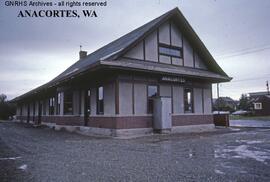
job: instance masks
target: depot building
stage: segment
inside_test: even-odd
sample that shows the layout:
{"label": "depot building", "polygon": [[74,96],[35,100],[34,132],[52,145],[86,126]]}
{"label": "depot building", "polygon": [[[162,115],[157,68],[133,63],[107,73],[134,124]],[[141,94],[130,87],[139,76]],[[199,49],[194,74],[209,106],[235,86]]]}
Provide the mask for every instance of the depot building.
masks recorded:
{"label": "depot building", "polygon": [[124,134],[145,133],[150,133],[154,131],[172,131],[189,127],[203,128],[207,126],[213,126],[212,101],[212,84],[232,80],[229,76],[221,69],[180,11],[176,8],[170,11],[88,55],[86,51],[79,51],[80,59],[51,81],[29,92],[14,99],[17,104],[17,120],[39,124],[53,125],[57,127],[77,127],[95,133],[116,136]]}

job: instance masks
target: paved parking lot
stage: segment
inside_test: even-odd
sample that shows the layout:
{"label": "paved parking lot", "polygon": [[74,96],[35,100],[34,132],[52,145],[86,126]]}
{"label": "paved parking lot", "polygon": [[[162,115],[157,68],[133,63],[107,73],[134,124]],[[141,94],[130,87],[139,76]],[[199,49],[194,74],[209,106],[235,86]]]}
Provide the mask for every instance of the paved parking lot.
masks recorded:
{"label": "paved parking lot", "polygon": [[230,120],[230,126],[239,127],[253,127],[257,128],[255,127],[260,128],[270,128],[270,121],[266,121],[254,120]]}
{"label": "paved parking lot", "polygon": [[0,123],[0,177],[1,181],[270,181],[270,129],[221,129],[216,132],[197,134],[157,135],[127,140],[114,139],[110,138],[88,137],[61,131],[57,132],[47,128],[34,128],[30,125],[15,123]]}

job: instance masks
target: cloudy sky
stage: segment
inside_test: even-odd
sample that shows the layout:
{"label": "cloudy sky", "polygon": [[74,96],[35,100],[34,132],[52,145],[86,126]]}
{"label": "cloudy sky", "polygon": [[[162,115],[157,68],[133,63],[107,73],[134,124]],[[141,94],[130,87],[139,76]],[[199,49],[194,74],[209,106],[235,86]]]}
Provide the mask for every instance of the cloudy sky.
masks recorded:
{"label": "cloudy sky", "polygon": [[[242,93],[246,93],[266,90],[266,80],[270,80],[270,42],[270,38],[269,34],[270,30],[270,0],[264,0],[257,1],[251,0],[146,0],[107,0],[107,7],[99,8],[95,8],[98,14],[99,18],[17,18],[18,10],[28,9],[24,7],[6,7],[3,0],[0,4],[0,92],[5,94],[11,99],[51,80],[69,66],[78,60],[79,45],[83,45],[83,49],[90,53],[104,45],[172,9],[177,6],[183,13],[191,25],[219,64],[225,71],[230,76],[234,78],[232,82],[220,84],[220,96],[229,96],[237,100]],[[214,97],[216,87],[213,85]]]}

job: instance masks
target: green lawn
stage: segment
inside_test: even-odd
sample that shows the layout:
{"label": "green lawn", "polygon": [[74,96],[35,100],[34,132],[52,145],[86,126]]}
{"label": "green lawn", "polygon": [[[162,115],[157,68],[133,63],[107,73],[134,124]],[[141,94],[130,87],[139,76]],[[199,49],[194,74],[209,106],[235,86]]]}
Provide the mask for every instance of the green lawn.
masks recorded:
{"label": "green lawn", "polygon": [[230,115],[230,120],[257,120],[266,121],[270,121],[270,116],[246,116],[234,115]]}

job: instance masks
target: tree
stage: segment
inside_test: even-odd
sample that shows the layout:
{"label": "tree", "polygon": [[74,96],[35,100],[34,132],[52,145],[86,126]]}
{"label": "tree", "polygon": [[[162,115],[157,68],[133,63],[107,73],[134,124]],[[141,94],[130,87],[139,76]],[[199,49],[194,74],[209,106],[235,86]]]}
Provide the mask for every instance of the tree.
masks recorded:
{"label": "tree", "polygon": [[5,94],[1,94],[0,97],[0,103],[4,103],[6,100],[7,96]]}
{"label": "tree", "polygon": [[239,102],[239,109],[244,110],[250,110],[251,105],[248,97],[246,94],[242,94],[240,99]]}
{"label": "tree", "polygon": [[14,104],[9,102],[6,100],[7,98],[8,97],[4,94],[0,94],[0,119],[4,119],[5,120],[10,118],[8,117],[15,115],[16,111],[16,108]]}
{"label": "tree", "polygon": [[214,111],[227,111],[231,112],[235,111],[235,101],[228,97],[221,97],[217,99],[216,99],[214,103],[213,102],[213,107]]}

